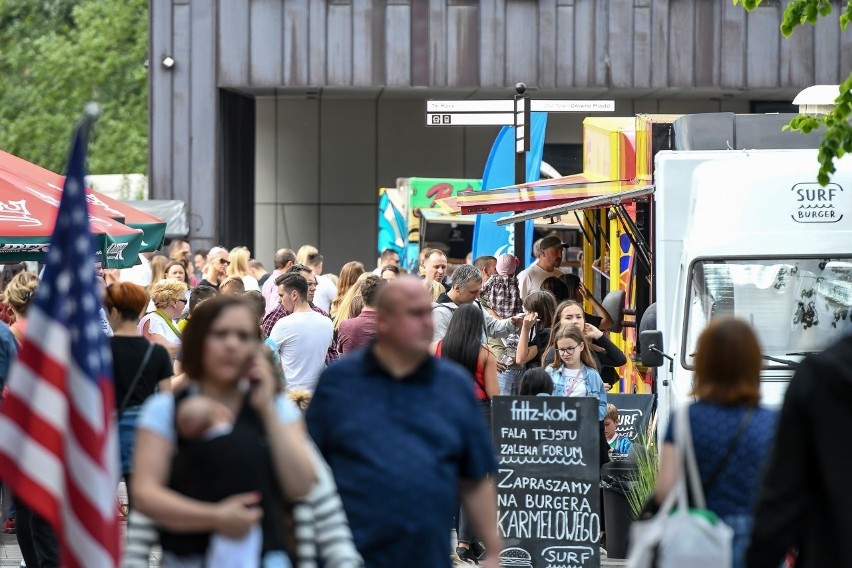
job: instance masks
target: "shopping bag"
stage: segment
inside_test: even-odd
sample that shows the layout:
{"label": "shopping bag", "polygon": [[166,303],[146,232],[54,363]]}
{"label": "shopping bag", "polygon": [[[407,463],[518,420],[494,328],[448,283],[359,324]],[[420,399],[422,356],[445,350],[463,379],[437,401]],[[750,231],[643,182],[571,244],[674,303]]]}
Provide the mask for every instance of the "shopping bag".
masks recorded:
{"label": "shopping bag", "polygon": [[[730,568],[732,561],[733,530],[712,512],[707,510],[693,447],[689,421],[689,406],[678,411],[674,436],[681,468],[676,483],[665,499],[656,515],[651,520],[634,522],[631,527],[631,540],[627,568]],[[692,494],[694,507],[689,507],[687,483]]]}

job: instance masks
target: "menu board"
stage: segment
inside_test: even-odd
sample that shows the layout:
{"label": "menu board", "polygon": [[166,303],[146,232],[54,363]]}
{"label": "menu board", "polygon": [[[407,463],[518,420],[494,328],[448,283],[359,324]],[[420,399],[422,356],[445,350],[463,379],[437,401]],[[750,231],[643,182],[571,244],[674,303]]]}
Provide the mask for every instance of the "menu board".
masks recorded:
{"label": "menu board", "polygon": [[616,429],[617,433],[628,438],[631,442],[636,443],[638,438],[647,430],[651,415],[653,411],[656,396],[652,394],[607,394],[607,400],[618,408],[619,423]]}
{"label": "menu board", "polygon": [[500,568],[596,568],[600,567],[599,539],[602,528],[600,514],[600,423],[598,419],[598,402],[596,398],[558,397],[500,397],[493,398],[492,428],[499,462],[497,479],[499,523],[504,541],[504,549],[500,555]]}

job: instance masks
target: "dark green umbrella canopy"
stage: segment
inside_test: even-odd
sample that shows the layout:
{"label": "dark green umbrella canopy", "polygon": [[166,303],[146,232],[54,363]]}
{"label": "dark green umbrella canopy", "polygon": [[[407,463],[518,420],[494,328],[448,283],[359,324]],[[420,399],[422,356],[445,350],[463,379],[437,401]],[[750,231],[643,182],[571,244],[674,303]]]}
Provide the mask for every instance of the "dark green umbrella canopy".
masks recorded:
{"label": "dark green umbrella canopy", "polygon": [[[23,184],[10,181],[9,177],[0,172],[0,263],[5,264],[26,261],[42,261],[48,250],[58,212],[59,200],[54,196]],[[113,220],[90,215],[90,226],[96,241],[96,261],[102,263],[105,268],[126,268],[135,265],[142,245],[143,233]]]}
{"label": "dark green umbrella canopy", "polygon": [[[162,246],[165,237],[166,225],[165,221],[87,187],[87,197],[90,207],[90,213],[103,219],[113,219],[134,229],[143,231],[143,241],[139,252],[154,252]],[[56,199],[60,199],[65,178],[61,175],[5,152],[0,151],[0,174],[18,185],[36,189],[42,194],[53,195]]]}

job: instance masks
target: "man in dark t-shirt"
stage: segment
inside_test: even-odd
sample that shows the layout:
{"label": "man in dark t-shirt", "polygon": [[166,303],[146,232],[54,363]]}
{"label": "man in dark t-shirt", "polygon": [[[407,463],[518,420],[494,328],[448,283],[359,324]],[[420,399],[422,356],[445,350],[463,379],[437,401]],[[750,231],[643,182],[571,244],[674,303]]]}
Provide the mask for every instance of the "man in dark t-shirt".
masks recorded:
{"label": "man in dark t-shirt", "polygon": [[496,490],[488,476],[497,470],[495,454],[468,376],[457,364],[428,355],[433,333],[431,299],[418,279],[402,278],[385,285],[377,301],[376,343],[333,364],[322,374],[306,416],[310,434],[331,468],[353,532],[356,546],[369,567],[450,568],[449,520],[456,514],[459,497],[470,515],[472,522],[487,550],[485,565],[495,567],[503,542],[497,531]]}

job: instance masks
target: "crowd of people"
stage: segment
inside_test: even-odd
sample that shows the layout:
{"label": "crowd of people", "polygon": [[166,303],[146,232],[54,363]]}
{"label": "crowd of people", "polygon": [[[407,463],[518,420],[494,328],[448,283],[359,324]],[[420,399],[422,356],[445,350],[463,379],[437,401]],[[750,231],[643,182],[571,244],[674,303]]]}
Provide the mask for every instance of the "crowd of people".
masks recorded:
{"label": "crowd of people", "polygon": [[[598,400],[601,465],[613,454],[630,453],[630,441],[616,434],[617,410],[606,398],[627,358],[607,336],[614,320],[575,275],[559,270],[564,246],[556,237],[545,237],[535,263],[516,275],[518,260],[511,255],[485,256],[452,268],[439,248],[422,251],[419,274],[405,274],[396,251],[385,250],[373,271],[356,261],[344,264],[338,275],[323,274],[323,255],[313,246],[276,251],[271,272],[244,247],[191,251],[188,241],[173,240],[164,254],[153,254],[131,269],[111,271],[95,266],[102,285],[102,324],[112,346],[121,471],[127,487],[129,518],[126,566],[146,566],[152,545],[160,543],[163,566],[327,567],[484,565],[497,568],[502,542],[497,526],[496,491],[492,481],[497,465],[488,430],[491,398],[498,395],[593,397]],[[776,414],[759,407],[760,350],[749,326],[733,319],[711,323],[699,342],[696,358],[696,403],[689,408],[702,480],[713,476],[707,505],[735,529],[735,566],[742,566],[754,531],[749,566],[771,566],[792,547],[808,550],[802,518],[812,514],[800,494],[795,507],[786,502],[794,486],[806,492],[809,476],[770,475],[758,515],[771,517],[782,509],[787,516],[759,529],[753,515],[763,467],[774,439]],[[38,290],[38,275],[21,267],[6,267],[1,275],[0,380],[4,381],[26,329],[26,311]],[[3,529],[17,533],[27,567],[57,566],[58,546],[48,526],[17,498]],[[678,473],[669,427],[654,502],[664,499]],[[803,420],[805,400],[796,400],[801,408],[785,410],[791,420]],[[739,430],[743,441],[725,455],[726,444]],[[793,450],[777,449],[771,459],[776,464]],[[457,542],[451,545],[450,528],[457,529]]]}

